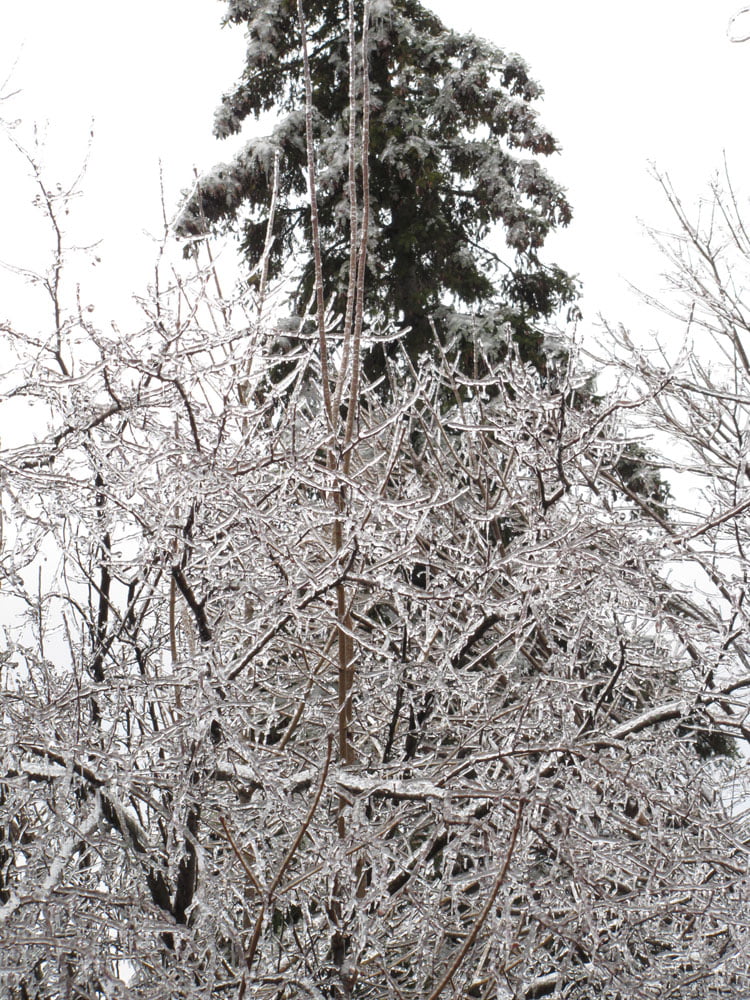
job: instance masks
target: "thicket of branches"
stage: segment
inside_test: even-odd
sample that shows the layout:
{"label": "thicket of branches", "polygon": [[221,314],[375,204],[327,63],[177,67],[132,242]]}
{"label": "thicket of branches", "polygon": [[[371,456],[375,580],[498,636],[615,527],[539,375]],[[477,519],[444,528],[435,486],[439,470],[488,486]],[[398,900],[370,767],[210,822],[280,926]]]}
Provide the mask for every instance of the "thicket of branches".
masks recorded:
{"label": "thicket of branches", "polygon": [[[42,206],[59,238],[48,270],[36,279],[51,304],[51,326],[41,334],[5,324],[18,363],[4,378],[2,407],[43,411],[46,427],[30,424],[27,442],[0,453],[3,501],[0,792],[0,982],[9,998],[314,998],[563,997],[736,997],[748,989],[747,828],[742,802],[731,798],[736,759],[712,753],[723,737],[747,737],[743,692],[750,683],[745,649],[746,373],[740,352],[747,327],[700,229],[686,230],[716,279],[714,295],[694,268],[697,316],[729,345],[730,389],[694,363],[687,374],[634,354],[630,369],[641,390],[598,399],[572,345],[556,340],[544,377],[518,357],[510,334],[501,362],[476,350],[475,375],[439,356],[415,368],[405,351],[392,362],[388,394],[364,382],[358,363],[370,335],[363,323],[367,220],[367,85],[348,165],[366,195],[351,213],[348,306],[340,325],[328,330],[314,220],[317,310],[282,370],[268,346],[275,334],[262,261],[256,302],[217,301],[211,265],[191,283],[165,268],[138,331],[104,333],[66,295],[63,220],[69,197],[36,176]],[[710,508],[687,518],[675,503],[668,513],[623,481],[618,467],[632,439],[632,412],[660,413],[705,467]],[[314,94],[308,89],[308,180],[314,207],[316,163],[310,125]],[[736,215],[724,212],[744,259],[748,243]],[[679,584],[699,572],[701,591]]]}

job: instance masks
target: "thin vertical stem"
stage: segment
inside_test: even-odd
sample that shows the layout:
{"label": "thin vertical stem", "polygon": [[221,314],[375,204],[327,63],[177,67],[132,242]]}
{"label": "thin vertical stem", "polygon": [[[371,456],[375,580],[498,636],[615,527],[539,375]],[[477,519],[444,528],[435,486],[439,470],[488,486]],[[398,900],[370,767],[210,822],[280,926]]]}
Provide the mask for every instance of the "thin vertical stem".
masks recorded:
{"label": "thin vertical stem", "polygon": [[309,194],[311,217],[311,231],[315,276],[315,291],[324,406],[331,431],[335,430],[334,416],[330,387],[330,375],[327,340],[325,324],[325,309],[322,266],[322,256],[317,204],[317,191],[312,119],[312,83],[310,70],[305,17],[302,0],[298,0],[298,12],[301,34],[305,91],[305,120]]}
{"label": "thin vertical stem", "polygon": [[369,190],[370,89],[369,80],[369,0],[364,0],[362,35],[362,130],[360,160],[362,180],[362,215],[357,265],[356,309],[354,323],[352,372],[344,442],[344,473],[348,474],[351,462],[351,445],[353,434],[355,414],[358,404],[361,358],[361,339],[364,316],[364,290],[365,286],[370,203]]}
{"label": "thin vertical stem", "polygon": [[280,182],[280,152],[277,148],[274,157],[274,169],[272,191],[263,252],[261,260],[261,268],[257,310],[257,322],[259,327],[261,323],[268,281],[270,255],[273,243],[273,230],[277,205]]}
{"label": "thin vertical stem", "polygon": [[335,396],[334,409],[338,411],[348,375],[351,350],[351,339],[357,282],[358,226],[358,203],[356,183],[356,124],[357,120],[356,99],[356,54],[354,20],[354,1],[350,0],[349,7],[349,113],[348,188],[350,223],[350,254],[346,304],[342,343],[342,356]]}

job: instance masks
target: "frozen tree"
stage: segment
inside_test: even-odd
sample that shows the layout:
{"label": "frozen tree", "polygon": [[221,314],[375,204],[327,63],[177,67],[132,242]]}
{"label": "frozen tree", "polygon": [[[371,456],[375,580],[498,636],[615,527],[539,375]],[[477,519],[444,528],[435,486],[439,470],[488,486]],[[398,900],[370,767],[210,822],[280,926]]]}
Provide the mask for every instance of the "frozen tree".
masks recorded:
{"label": "frozen tree", "polygon": [[[748,991],[747,828],[741,803],[727,803],[734,763],[695,754],[696,733],[737,732],[746,673],[744,632],[669,582],[668,569],[690,540],[661,521],[614,472],[629,436],[620,414],[635,401],[591,397],[573,351],[563,353],[555,379],[542,380],[509,341],[501,369],[486,355],[476,378],[447,356],[415,369],[403,351],[388,395],[362,383],[357,362],[361,307],[334,353],[321,314],[298,344],[281,386],[266,327],[212,297],[210,269],[192,285],[161,273],[139,331],[104,333],[65,293],[62,245],[38,282],[53,306],[48,332],[4,324],[19,361],[3,382],[3,413],[44,413],[0,458],[3,492],[0,909],[1,987],[10,998],[256,998],[621,997],[730,998]],[[67,198],[39,179],[41,202],[59,233]],[[354,273],[363,276],[365,244],[358,243]]]}
{"label": "frozen tree", "polygon": [[[575,298],[575,283],[561,268],[543,261],[541,253],[547,233],[569,222],[571,214],[565,195],[536,159],[556,152],[556,140],[540,125],[533,103],[542,94],[522,60],[477,37],[448,30],[437,17],[415,0],[381,0],[372,4],[367,55],[371,79],[370,198],[367,316],[380,326],[389,321],[411,328],[403,343],[414,362],[423,351],[435,350],[435,333],[463,347],[471,360],[478,329],[486,341],[498,341],[504,324],[512,325],[524,357],[542,366],[545,352],[535,324]],[[217,166],[198,181],[178,221],[178,232],[196,237],[220,223],[238,227],[251,269],[263,256],[276,157],[280,159],[280,184],[270,265],[274,273],[295,261],[297,312],[303,313],[314,283],[307,190],[303,79],[297,7],[291,0],[229,0],[224,23],[246,27],[247,63],[235,88],[223,97],[214,125],[217,137],[236,134],[247,120],[272,111],[278,117],[269,136],[251,138],[230,163]],[[326,293],[333,309],[344,314],[349,265],[348,227],[352,200],[348,182],[348,146],[355,115],[349,113],[350,82],[359,70],[350,61],[347,3],[341,0],[307,3],[310,72],[315,92],[314,132],[320,159],[318,208]],[[385,344],[370,352],[365,362],[370,375],[382,374]],[[498,257],[486,240],[497,227],[505,236],[506,252]],[[469,307],[477,314],[471,322],[458,311]],[[355,92],[353,107],[361,110],[361,93]],[[356,202],[363,190],[358,177]]]}
{"label": "frozen tree", "polygon": [[634,434],[623,418],[658,396],[669,379],[634,397],[596,398],[570,345],[552,353],[543,379],[504,326],[502,352],[478,338],[471,372],[453,346],[415,366],[407,344],[395,342],[386,393],[362,374],[369,233],[368,78],[361,75],[361,115],[347,153],[347,186],[361,210],[351,215],[344,318],[330,327],[318,192],[312,69],[303,51],[304,111],[315,308],[279,367],[278,332],[267,291],[275,213],[266,228],[257,308],[214,299],[211,266],[189,284],[162,259],[138,330],[103,330],[66,290],[63,226],[71,192],[49,186],[34,165],[40,205],[54,228],[55,250],[48,270],[33,279],[51,306],[46,331],[2,324],[18,364],[3,377],[1,409],[17,436],[0,454],[3,520],[0,675],[0,984],[11,1000],[287,998],[534,998],[735,997],[748,991],[747,826],[742,800],[731,801],[738,763],[694,750],[717,736],[742,734],[742,693],[748,682],[744,629],[669,579],[677,559],[713,566],[642,491],[631,489],[617,471]]}
{"label": "frozen tree", "polygon": [[[748,379],[750,375],[750,319],[746,299],[750,275],[750,242],[741,205],[726,167],[723,182],[717,175],[708,198],[702,198],[694,213],[682,202],[666,177],[657,176],[676,220],[675,233],[651,232],[666,261],[667,296],[645,298],[686,331],[680,349],[670,350],[662,337],[647,349],[636,343],[624,329],[608,331],[620,348],[619,359],[631,380],[650,400],[640,413],[641,424],[658,437],[662,452],[657,461],[678,486],[682,504],[672,503],[669,522],[650,512],[681,546],[693,569],[688,579],[707,595],[703,603],[724,630],[727,652],[745,631],[747,565],[748,457]],[[734,713],[734,729],[746,739],[745,708]],[[724,668],[718,660],[709,682],[718,684]]]}

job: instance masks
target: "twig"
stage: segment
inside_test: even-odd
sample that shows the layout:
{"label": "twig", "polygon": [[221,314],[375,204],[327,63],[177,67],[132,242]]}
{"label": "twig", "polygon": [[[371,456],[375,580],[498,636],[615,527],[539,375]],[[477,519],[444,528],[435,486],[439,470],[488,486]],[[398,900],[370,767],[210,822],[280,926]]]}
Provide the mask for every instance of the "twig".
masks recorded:
{"label": "twig", "polygon": [[326,757],[318,788],[307,814],[293,842],[268,890],[268,897],[272,897],[282,878],[293,858],[312,820],[320,802],[325,785],[330,766],[333,748],[333,736],[328,734]]}
{"label": "twig", "polygon": [[264,892],[252,870],[245,859],[244,854],[236,843],[224,817],[220,815],[219,820],[223,830],[232,849],[256,891],[262,897]]}
{"label": "twig", "polygon": [[439,983],[428,996],[426,1000],[437,1000],[463,962],[474,943],[494,904],[500,889],[504,882],[511,862],[520,828],[523,809],[525,805],[525,800],[520,798],[508,849],[504,863],[486,903],[458,953]]}

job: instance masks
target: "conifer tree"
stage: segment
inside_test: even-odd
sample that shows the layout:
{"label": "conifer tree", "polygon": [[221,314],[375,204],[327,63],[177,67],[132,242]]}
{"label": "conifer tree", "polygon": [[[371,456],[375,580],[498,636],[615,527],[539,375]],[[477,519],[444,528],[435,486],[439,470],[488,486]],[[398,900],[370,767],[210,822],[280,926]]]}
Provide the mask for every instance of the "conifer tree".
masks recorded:
{"label": "conifer tree", "polygon": [[[498,330],[509,322],[526,359],[542,366],[541,339],[532,327],[575,298],[575,281],[559,267],[543,263],[540,253],[549,231],[568,223],[572,215],[564,193],[536,160],[559,149],[554,138],[540,125],[532,102],[542,94],[522,60],[473,35],[453,32],[416,0],[381,0],[373,6],[369,31],[370,121],[370,217],[367,309],[370,322],[411,328],[405,343],[412,360],[431,346],[435,329],[469,344],[481,329],[484,349],[492,348]],[[276,156],[280,163],[279,196],[275,214],[272,271],[279,272],[292,259],[297,262],[295,311],[302,313],[313,287],[309,210],[306,195],[303,74],[297,5],[289,0],[229,0],[223,22],[247,27],[247,58],[240,81],[222,100],[215,121],[215,134],[223,138],[238,132],[246,120],[275,110],[278,120],[269,136],[250,139],[231,163],[218,166],[199,181],[179,217],[177,228],[182,235],[198,236],[218,226],[238,226],[249,266],[260,260],[265,244]],[[314,98],[319,179],[318,202],[327,297],[342,308],[349,258],[349,204],[347,187],[349,63],[348,4],[342,0],[314,0],[305,5]],[[485,243],[496,226],[502,226],[507,252],[497,255]],[[370,355],[370,374],[378,373],[379,361]]]}

